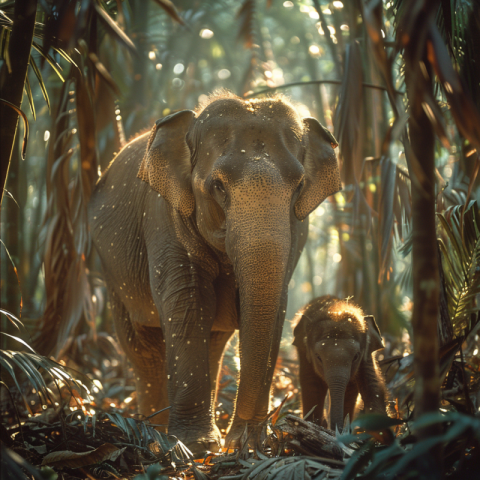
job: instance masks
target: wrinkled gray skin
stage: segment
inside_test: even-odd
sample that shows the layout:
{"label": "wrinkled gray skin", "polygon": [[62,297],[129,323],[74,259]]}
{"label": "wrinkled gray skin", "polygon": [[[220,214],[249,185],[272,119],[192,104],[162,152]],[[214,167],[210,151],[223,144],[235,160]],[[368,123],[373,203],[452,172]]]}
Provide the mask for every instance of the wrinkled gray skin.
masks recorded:
{"label": "wrinkled gray skin", "polygon": [[227,439],[234,443],[247,425],[263,419],[268,410],[270,385],[278,352],[287,299],[287,286],[306,239],[308,228],[308,214],[327,197],[340,189],[339,172],[334,152],[335,140],[314,118],[301,119],[288,103],[280,98],[247,102],[228,94],[211,98],[207,106],[194,112],[186,110],[168,116],[156,123],[151,132],[130,142],[114,160],[99,181],[89,206],[89,217],[94,243],[100,255],[111,301],[117,335],[135,371],[140,412],[147,415],[171,405],[170,410],[153,418],[154,423],[168,423],[168,430],[196,451],[217,446],[221,437],[214,421],[216,384],[224,348],[235,329],[239,329],[241,369],[234,417]]}
{"label": "wrinkled gray skin", "polygon": [[330,428],[342,430],[346,414],[352,421],[358,393],[362,396],[365,413],[386,413],[385,404],[385,387],[379,367],[372,353],[383,347],[381,336],[373,316],[363,316],[361,310],[350,302],[342,301],[332,296],[324,296],[315,299],[297,314],[301,318],[294,330],[294,344],[297,348],[300,365],[300,381],[302,396],[302,407],[304,416],[316,405],[310,420],[322,421],[326,392],[330,389]]}

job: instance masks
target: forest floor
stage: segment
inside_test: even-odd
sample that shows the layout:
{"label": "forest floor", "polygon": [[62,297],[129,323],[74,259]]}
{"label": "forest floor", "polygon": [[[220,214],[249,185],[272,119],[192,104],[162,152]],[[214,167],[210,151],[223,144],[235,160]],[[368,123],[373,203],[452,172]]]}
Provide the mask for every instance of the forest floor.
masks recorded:
{"label": "forest floor", "polygon": [[[202,458],[193,458],[185,446],[174,437],[156,430],[149,420],[136,413],[136,394],[132,372],[114,339],[106,334],[98,334],[94,342],[86,335],[78,337],[69,350],[68,359],[57,364],[38,356],[44,371],[42,376],[35,374],[24,352],[7,355],[12,364],[23,365],[28,376],[8,378],[4,367],[2,374],[1,403],[2,479],[36,478],[54,480],[101,479],[105,478],[136,479],[186,478],[205,479],[308,479],[351,478],[376,464],[379,468],[385,463],[380,453],[390,451],[392,458],[410,454],[412,441],[413,379],[413,357],[407,336],[401,340],[386,337],[386,347],[379,357],[389,391],[388,416],[363,416],[351,424],[347,422],[340,437],[326,427],[301,418],[297,364],[294,351],[289,345],[283,346],[278,361],[273,386],[273,411],[255,430],[244,434],[242,442],[244,448],[207,454]],[[479,423],[478,410],[480,399],[480,355],[478,351],[478,334],[474,334],[459,348],[458,342],[442,349],[441,360],[443,381],[441,415],[452,415],[449,425],[465,425],[460,433],[466,441],[461,453],[468,461],[479,457],[478,435],[470,433],[472,422],[460,415],[466,414]],[[224,434],[231,417],[236,390],[236,362],[235,349],[232,345],[225,354],[216,409],[216,422]],[[458,451],[448,463],[451,472],[458,470]]]}

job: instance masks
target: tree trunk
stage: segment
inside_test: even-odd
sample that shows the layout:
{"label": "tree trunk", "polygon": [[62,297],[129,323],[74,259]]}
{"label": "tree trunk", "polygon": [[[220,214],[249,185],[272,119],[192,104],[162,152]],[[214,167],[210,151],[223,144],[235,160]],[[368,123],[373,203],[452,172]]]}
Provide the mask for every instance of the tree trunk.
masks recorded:
{"label": "tree trunk", "polygon": [[[34,30],[37,4],[37,0],[16,0],[15,5],[12,31],[10,36],[8,53],[11,67],[10,73],[5,61],[0,72],[0,99],[10,102],[20,109],[28,66]],[[18,112],[0,101],[0,117],[1,121],[0,136],[0,186],[1,190],[0,197],[0,205],[1,205],[10,163],[18,121]]]}
{"label": "tree trunk", "polygon": [[[435,168],[434,153],[435,139],[432,125],[423,108],[424,100],[429,94],[433,96],[432,81],[432,70],[427,58],[426,48],[421,58],[416,57],[417,43],[412,38],[405,51],[405,73],[408,97],[410,108],[409,129],[413,167],[410,172],[412,180],[412,213],[413,235],[412,263],[413,269],[413,295],[414,305],[412,319],[415,380],[415,415],[417,419],[425,414],[438,411],[440,389],[438,356],[439,346],[437,323],[439,311],[439,281],[435,219]],[[434,472],[441,467],[435,459],[435,452],[432,451],[423,459]],[[427,428],[419,432],[419,439],[426,438],[435,434],[435,429]]]}

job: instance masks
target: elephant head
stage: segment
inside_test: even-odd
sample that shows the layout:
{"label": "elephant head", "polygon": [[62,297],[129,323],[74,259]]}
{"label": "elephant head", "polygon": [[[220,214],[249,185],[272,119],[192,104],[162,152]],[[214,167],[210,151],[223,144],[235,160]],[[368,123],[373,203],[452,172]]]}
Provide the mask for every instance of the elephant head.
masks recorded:
{"label": "elephant head", "polygon": [[195,111],[184,110],[165,117],[154,126],[138,176],[164,197],[184,224],[191,225],[218,256],[230,262],[238,289],[240,310],[240,355],[241,367],[235,414],[245,421],[253,420],[261,407],[259,398],[271,380],[266,373],[278,350],[286,301],[287,285],[303,244],[299,233],[305,226],[304,220],[324,199],[341,189],[340,177],[334,150],[336,142],[333,136],[313,118],[301,118],[289,102],[280,96],[258,100],[243,100],[231,94],[212,95],[207,103]]}
{"label": "elephant head", "polygon": [[[344,408],[347,386],[353,382],[360,384],[358,389],[354,388],[355,400],[359,390],[366,403],[371,404],[369,391],[382,392],[374,397],[382,397],[373,400],[373,405],[383,405],[383,393],[380,379],[373,364],[372,353],[384,347],[381,336],[373,316],[364,316],[360,308],[350,302],[338,300],[334,297],[326,296],[315,300],[309,304],[301,314],[301,319],[294,331],[295,337],[295,345],[301,348],[301,342],[308,362],[312,364],[315,372],[327,385],[330,392],[330,425],[332,429],[343,427],[345,413]],[[373,385],[364,385],[369,382]]]}

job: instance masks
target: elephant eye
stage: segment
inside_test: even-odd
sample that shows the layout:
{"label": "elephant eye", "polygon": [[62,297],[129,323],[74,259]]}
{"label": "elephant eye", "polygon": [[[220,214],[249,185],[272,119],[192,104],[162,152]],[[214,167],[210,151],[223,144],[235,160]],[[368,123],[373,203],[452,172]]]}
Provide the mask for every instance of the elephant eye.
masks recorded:
{"label": "elephant eye", "polygon": [[212,185],[214,189],[224,195],[226,193],[225,190],[225,189],[221,181],[219,180],[215,180]]}
{"label": "elephant eye", "polygon": [[354,357],[354,362],[358,361],[358,360],[360,356],[361,355],[357,352],[355,356]]}

